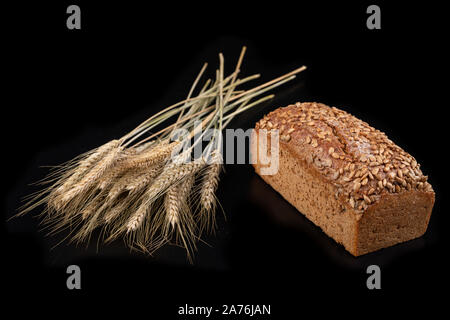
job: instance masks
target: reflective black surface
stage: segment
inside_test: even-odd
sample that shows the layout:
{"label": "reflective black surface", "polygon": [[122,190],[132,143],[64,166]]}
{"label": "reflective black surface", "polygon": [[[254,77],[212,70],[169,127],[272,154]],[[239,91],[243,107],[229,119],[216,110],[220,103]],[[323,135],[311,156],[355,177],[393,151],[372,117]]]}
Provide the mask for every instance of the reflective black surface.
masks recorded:
{"label": "reflective black surface", "polygon": [[[262,73],[259,84],[304,64],[309,68],[294,81],[277,90],[275,99],[237,118],[230,127],[250,128],[264,114],[280,106],[299,101],[317,101],[343,108],[381,130],[416,157],[436,191],[437,198],[427,233],[419,239],[355,259],[299,213],[258,177],[250,165],[227,165],[217,193],[225,214],[218,213],[218,231],[200,243],[193,266],[188,264],[182,248],[166,246],[150,257],[130,252],[120,241],[107,245],[97,245],[95,238],[87,248],[64,244],[52,248],[65,236],[46,237],[39,229],[38,209],[28,216],[4,222],[4,288],[13,302],[67,306],[67,310],[80,310],[93,303],[99,311],[127,310],[128,314],[145,310],[147,318],[177,318],[177,307],[186,303],[201,305],[219,305],[227,303],[272,304],[273,318],[306,317],[306,309],[319,313],[331,310],[336,314],[345,314],[359,306],[381,312],[392,304],[398,312],[410,311],[424,303],[414,305],[411,301],[432,301],[446,282],[446,213],[445,126],[442,122],[446,103],[438,98],[441,49],[439,40],[439,9],[431,6],[397,6],[382,3],[382,30],[368,31],[365,25],[367,2],[342,4],[266,4],[250,5],[225,3],[213,10],[212,5],[174,4],[87,3],[81,2],[82,30],[70,32],[65,27],[65,8],[70,2],[14,5],[8,12],[12,18],[7,31],[8,102],[3,112],[4,146],[4,220],[13,215],[22,197],[38,189],[27,185],[42,178],[47,170],[38,167],[61,163],[110,139],[121,136],[156,111],[185,97],[204,60],[210,63],[210,77],[218,61],[217,52],[224,52],[227,71],[231,71],[243,44],[249,48],[242,70],[243,74]],[[82,272],[82,291],[67,291],[65,268],[71,264],[80,265]],[[377,292],[366,289],[366,267],[372,264],[380,265],[382,272],[382,290]],[[47,315],[48,310],[32,309]],[[109,303],[97,305],[105,297]]]}

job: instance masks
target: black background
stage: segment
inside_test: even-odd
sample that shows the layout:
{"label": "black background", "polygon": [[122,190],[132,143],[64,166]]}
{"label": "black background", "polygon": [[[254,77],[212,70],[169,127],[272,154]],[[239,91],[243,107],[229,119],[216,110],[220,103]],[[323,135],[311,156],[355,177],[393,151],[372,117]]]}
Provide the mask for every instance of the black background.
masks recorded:
{"label": "black background", "polygon": [[[38,307],[20,308],[19,313],[28,311],[49,315],[56,306],[66,306],[72,313],[93,305],[100,312],[143,312],[148,318],[176,318],[179,305],[272,304],[272,318],[301,317],[307,309],[319,315],[327,311],[344,315],[360,306],[371,312],[386,312],[388,305],[403,314],[437,301],[439,290],[446,287],[445,208],[445,131],[444,116],[446,101],[437,98],[445,83],[440,80],[445,71],[439,59],[444,56],[441,8],[432,5],[404,3],[396,5],[375,1],[382,9],[382,30],[368,30],[366,8],[371,2],[328,3],[324,2],[257,3],[231,2],[183,3],[57,1],[21,3],[4,9],[4,27],[6,81],[2,117],[5,200],[4,205],[3,287],[9,298],[5,306],[12,308],[12,301],[35,302]],[[297,79],[277,90],[275,99],[237,118],[230,127],[250,128],[264,114],[278,107],[299,101],[317,101],[343,108],[381,130],[416,158],[435,189],[437,198],[427,233],[422,238],[355,259],[315,227],[258,178],[249,165],[227,165],[217,194],[227,217],[219,215],[217,232],[200,243],[193,265],[189,265],[182,249],[168,246],[163,248],[153,257],[132,253],[120,242],[98,248],[95,240],[87,247],[62,244],[52,249],[64,236],[47,237],[39,230],[38,209],[27,216],[5,222],[20,204],[20,198],[38,189],[27,185],[44,177],[47,170],[39,167],[64,162],[113,138],[120,137],[156,111],[185,97],[203,62],[209,62],[209,76],[213,75],[220,51],[224,53],[227,73],[233,69],[242,45],[249,47],[242,69],[244,76],[261,72],[260,84],[304,64],[309,67]],[[71,264],[80,265],[82,272],[82,291],[67,291],[65,268]],[[366,267],[377,263],[382,269],[382,290],[369,291],[366,287]],[[77,3],[81,8],[82,30],[66,29],[66,7]]]}

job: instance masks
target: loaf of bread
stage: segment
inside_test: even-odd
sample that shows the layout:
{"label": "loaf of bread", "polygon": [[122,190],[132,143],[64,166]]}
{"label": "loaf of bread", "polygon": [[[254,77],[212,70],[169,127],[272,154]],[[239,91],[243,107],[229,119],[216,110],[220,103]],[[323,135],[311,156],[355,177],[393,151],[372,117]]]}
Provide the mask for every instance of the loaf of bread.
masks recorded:
{"label": "loaf of bread", "polygon": [[[419,237],[424,234],[427,228],[435,198],[434,191],[414,158],[394,143],[383,133],[344,111],[318,103],[297,103],[271,112],[258,122],[251,142],[252,156],[256,172],[288,201],[309,219],[353,255],[358,256]],[[279,138],[278,172],[270,175],[262,175],[260,170],[264,167],[258,147],[261,133],[259,129],[278,130]]]}

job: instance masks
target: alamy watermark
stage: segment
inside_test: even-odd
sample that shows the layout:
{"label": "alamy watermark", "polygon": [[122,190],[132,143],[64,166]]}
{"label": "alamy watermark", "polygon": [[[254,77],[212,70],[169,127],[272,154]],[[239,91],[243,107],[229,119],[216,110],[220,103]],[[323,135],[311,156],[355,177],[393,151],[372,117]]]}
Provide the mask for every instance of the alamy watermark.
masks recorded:
{"label": "alamy watermark", "polygon": [[[192,139],[190,130],[182,129],[174,130],[171,136],[171,141],[181,141],[180,145],[172,151],[172,160],[178,162],[187,162],[200,159],[204,159],[208,164],[212,161],[219,161],[226,164],[258,164],[260,175],[273,175],[278,172],[279,164],[279,130],[253,129],[244,130],[240,128],[238,129],[226,129],[222,131],[214,128],[205,130],[199,129],[195,129]],[[212,151],[218,151],[223,155],[225,150],[225,157],[219,157],[219,159],[212,157]],[[201,128],[200,122],[193,127]],[[250,147],[247,148],[247,140]]]}
{"label": "alamy watermark", "polygon": [[69,290],[80,289],[81,289],[81,270],[79,266],[77,265],[71,265],[67,267],[66,272],[69,275],[66,281],[66,285]]}
{"label": "alamy watermark", "polygon": [[381,10],[379,6],[377,5],[371,5],[367,7],[366,13],[371,15],[367,18],[366,25],[369,30],[380,29],[381,29]]}
{"label": "alamy watermark", "polygon": [[66,12],[66,13],[70,15],[68,16],[66,21],[66,25],[69,30],[74,30],[72,29],[80,30],[81,28],[81,10],[79,6],[77,5],[71,5],[67,7]]}
{"label": "alamy watermark", "polygon": [[369,290],[380,289],[381,289],[381,270],[379,266],[377,265],[371,265],[367,267],[366,272],[366,273],[371,275],[367,278],[366,285]]}

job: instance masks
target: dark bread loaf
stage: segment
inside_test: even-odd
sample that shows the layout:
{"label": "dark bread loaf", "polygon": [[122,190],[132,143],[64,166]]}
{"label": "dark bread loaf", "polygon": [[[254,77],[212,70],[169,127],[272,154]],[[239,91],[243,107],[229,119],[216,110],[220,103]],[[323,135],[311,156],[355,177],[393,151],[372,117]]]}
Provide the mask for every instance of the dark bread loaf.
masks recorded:
{"label": "dark bread loaf", "polygon": [[[427,228],[435,198],[434,191],[421,171],[420,166],[412,156],[388,139],[386,135],[344,111],[318,103],[297,103],[271,112],[256,124],[256,131],[252,139],[252,150],[257,150],[259,134],[258,129],[279,129],[280,140],[278,173],[260,176],[309,219],[356,257],[361,255],[419,237],[424,234]],[[251,156],[258,161],[254,165],[256,172],[260,173],[263,166],[255,153]]]}

